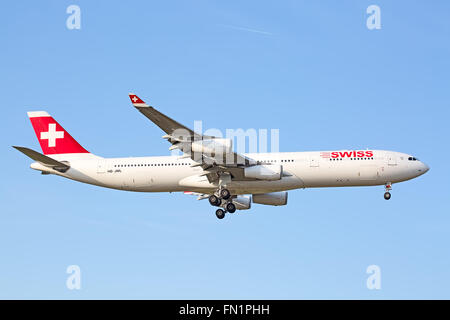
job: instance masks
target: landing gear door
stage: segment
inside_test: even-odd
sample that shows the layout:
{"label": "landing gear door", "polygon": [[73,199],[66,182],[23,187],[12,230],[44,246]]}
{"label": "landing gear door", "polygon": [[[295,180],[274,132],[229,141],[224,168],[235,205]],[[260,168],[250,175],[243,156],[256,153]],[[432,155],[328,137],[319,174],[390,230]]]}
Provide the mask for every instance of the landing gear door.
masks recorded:
{"label": "landing gear door", "polygon": [[389,166],[393,166],[397,165],[397,159],[395,154],[387,154],[388,164]]}

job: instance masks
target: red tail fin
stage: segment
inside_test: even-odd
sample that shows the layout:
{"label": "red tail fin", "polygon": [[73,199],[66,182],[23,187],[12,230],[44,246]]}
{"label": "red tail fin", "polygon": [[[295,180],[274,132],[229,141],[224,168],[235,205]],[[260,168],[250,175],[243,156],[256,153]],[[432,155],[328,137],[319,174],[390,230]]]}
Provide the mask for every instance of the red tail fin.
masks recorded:
{"label": "red tail fin", "polygon": [[42,150],[45,155],[73,153],[90,153],[82,147],[66,130],[59,125],[57,121],[52,118],[46,111],[35,111],[31,112],[27,112],[36,134]]}

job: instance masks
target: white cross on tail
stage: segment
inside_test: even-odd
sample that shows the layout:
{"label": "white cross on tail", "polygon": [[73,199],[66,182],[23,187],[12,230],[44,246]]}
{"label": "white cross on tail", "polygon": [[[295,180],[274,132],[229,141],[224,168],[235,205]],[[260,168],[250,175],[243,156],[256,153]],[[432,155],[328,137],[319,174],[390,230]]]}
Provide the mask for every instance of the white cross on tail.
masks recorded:
{"label": "white cross on tail", "polygon": [[59,139],[64,138],[64,131],[56,131],[56,124],[54,123],[50,123],[52,124],[49,124],[48,132],[41,132],[40,138],[41,140],[46,139],[48,139],[48,147],[55,147],[56,145],[56,139],[61,138]]}

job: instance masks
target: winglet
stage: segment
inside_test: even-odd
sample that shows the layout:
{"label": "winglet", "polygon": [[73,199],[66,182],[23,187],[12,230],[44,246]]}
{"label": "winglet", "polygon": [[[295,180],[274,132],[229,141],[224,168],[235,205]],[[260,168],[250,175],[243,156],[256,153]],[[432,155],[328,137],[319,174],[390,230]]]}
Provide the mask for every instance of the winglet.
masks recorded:
{"label": "winglet", "polygon": [[146,103],[135,94],[133,93],[129,93],[129,96],[131,101],[133,105],[133,106],[138,107],[150,107]]}

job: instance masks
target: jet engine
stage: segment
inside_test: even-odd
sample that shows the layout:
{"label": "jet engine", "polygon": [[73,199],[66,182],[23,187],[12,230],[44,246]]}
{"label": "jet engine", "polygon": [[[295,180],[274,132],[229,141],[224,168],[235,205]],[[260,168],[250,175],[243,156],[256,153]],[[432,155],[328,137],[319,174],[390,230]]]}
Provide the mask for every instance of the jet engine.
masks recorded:
{"label": "jet engine", "polygon": [[287,203],[287,199],[288,193],[286,192],[275,192],[271,193],[259,194],[255,194],[251,197],[253,198],[253,203],[263,204],[266,205],[279,206],[286,205]]}
{"label": "jet engine", "polygon": [[192,152],[197,153],[212,155],[228,154],[232,152],[232,139],[218,138],[212,139],[205,139],[192,142],[191,149]]}
{"label": "jet engine", "polygon": [[234,197],[232,201],[236,207],[237,210],[245,210],[250,209],[251,205],[251,198],[247,196],[237,196],[235,199]]}
{"label": "jet engine", "polygon": [[272,181],[279,180],[281,179],[283,171],[283,167],[280,165],[271,164],[267,165],[257,165],[249,167],[244,168],[244,176],[247,178],[251,178],[255,179]]}

